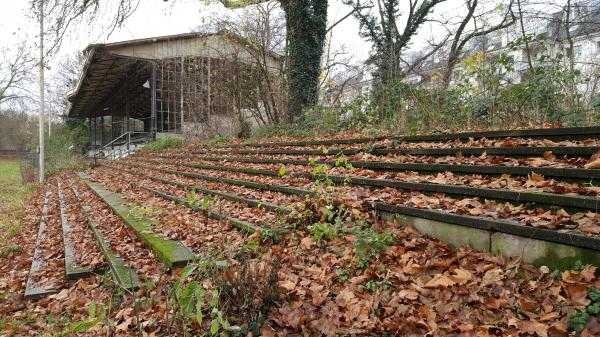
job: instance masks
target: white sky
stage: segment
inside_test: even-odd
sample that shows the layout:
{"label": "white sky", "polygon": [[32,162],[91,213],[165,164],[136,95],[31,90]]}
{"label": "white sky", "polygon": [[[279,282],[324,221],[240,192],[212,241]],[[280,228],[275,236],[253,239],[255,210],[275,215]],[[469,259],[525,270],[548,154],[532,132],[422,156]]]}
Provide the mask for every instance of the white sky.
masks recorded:
{"label": "white sky", "polygon": [[[93,27],[80,26],[76,27],[77,34],[73,34],[66,39],[61,47],[60,54],[71,54],[84,49],[89,43],[102,43],[188,32],[201,23],[203,17],[220,14],[223,6],[215,4],[208,5],[202,0],[178,0],[174,5],[160,0],[141,0],[141,4],[135,13],[128,19],[123,28],[114,31],[109,37],[101,26],[104,20],[100,19]],[[28,40],[32,45],[37,39],[38,24],[29,12],[28,0],[2,0],[2,6],[0,10],[0,47],[13,46],[23,40]],[[358,24],[354,18],[350,18],[337,26],[333,33],[333,42],[334,46],[346,45],[355,55],[357,61],[365,59],[368,55],[371,45],[358,37]],[[338,0],[333,0],[329,12],[330,21],[334,22],[348,13],[349,7],[344,5]],[[110,4],[117,0],[108,0]]]}

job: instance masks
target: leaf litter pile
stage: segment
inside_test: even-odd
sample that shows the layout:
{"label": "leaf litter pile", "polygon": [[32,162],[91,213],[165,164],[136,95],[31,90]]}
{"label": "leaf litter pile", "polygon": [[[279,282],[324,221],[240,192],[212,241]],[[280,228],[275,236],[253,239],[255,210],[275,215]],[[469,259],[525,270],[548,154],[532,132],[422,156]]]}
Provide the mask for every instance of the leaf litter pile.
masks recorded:
{"label": "leaf litter pile", "polygon": [[[595,266],[578,264],[565,271],[527,265],[518,258],[510,259],[464,248],[455,249],[438,240],[424,237],[411,228],[384,221],[365,206],[371,201],[446,211],[453,213],[515,220],[525,225],[565,231],[575,230],[590,235],[598,235],[598,213],[552,209],[531,208],[523,204],[425,194],[388,188],[376,189],[345,185],[331,186],[321,181],[292,177],[291,173],[306,173],[315,168],[288,166],[282,177],[265,177],[225,171],[197,169],[175,165],[180,159],[149,164],[146,159],[158,159],[157,154],[172,156],[176,151],[144,152],[123,163],[148,166],[133,168],[118,162],[87,171],[92,180],[123,196],[135,216],[152,220],[151,231],[170,239],[179,240],[193,251],[197,258],[192,264],[171,273],[120,218],[75,175],[68,173],[52,178],[45,189],[40,189],[29,204],[23,232],[11,242],[22,249],[0,256],[0,335],[86,335],[147,336],[217,334],[235,336],[350,336],[600,336],[600,280]],[[138,290],[119,289],[108,270],[67,284],[65,277],[57,189],[60,180],[65,197],[77,263],[99,269],[106,263],[94,241],[87,219],[71,187],[79,191],[82,204],[91,206],[89,214],[109,246],[142,280]],[[377,172],[355,169],[351,175],[409,181],[589,196],[598,196],[597,187],[579,182],[563,182],[534,176],[516,177],[459,176],[446,172],[433,176],[399,172]],[[47,241],[42,246],[47,261],[36,280],[61,287],[59,293],[30,301],[22,298],[35,245],[45,191],[50,190]],[[163,168],[318,191],[314,198],[285,194],[161,172]],[[144,177],[138,173],[220,191],[293,209],[290,214],[280,214],[271,210],[192,191]],[[243,233],[227,222],[207,217],[207,211],[239,219],[260,227],[254,234]],[[571,143],[515,139],[517,146],[596,146],[586,141]],[[594,162],[595,158],[567,158],[550,167],[581,167]],[[199,207],[193,209],[157,196],[148,189],[161,191]],[[278,170],[280,165],[225,162],[221,165]],[[499,146],[495,140],[470,140],[468,146]],[[345,175],[348,169],[330,167],[328,173]],[[209,165],[216,164],[191,159],[186,162]],[[177,150],[178,154],[194,151],[193,147]],[[479,165],[497,165],[484,159]],[[457,142],[446,142],[443,146],[458,146]],[[457,163],[471,163],[454,157]],[[423,143],[423,148],[436,145]]]}

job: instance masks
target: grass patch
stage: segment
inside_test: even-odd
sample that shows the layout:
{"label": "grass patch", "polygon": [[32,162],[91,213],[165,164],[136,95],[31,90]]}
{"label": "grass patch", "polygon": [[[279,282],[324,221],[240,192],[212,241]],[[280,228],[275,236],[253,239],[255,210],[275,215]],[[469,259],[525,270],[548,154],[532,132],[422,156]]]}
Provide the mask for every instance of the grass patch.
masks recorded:
{"label": "grass patch", "polygon": [[3,258],[8,256],[13,253],[16,253],[21,251],[21,247],[18,245],[9,245],[9,246],[2,248],[0,248],[0,258]]}
{"label": "grass patch", "polygon": [[182,139],[174,138],[166,137],[168,138],[164,138],[158,139],[149,144],[147,147],[150,151],[158,151],[163,149],[172,148],[176,148],[182,146],[184,142]]}
{"label": "grass patch", "polygon": [[37,187],[37,184],[22,184],[18,161],[0,161],[0,251],[7,254],[15,248],[6,247],[6,243],[10,243],[10,239],[19,234],[22,229],[22,225],[21,221],[24,216],[24,208],[25,204]]}

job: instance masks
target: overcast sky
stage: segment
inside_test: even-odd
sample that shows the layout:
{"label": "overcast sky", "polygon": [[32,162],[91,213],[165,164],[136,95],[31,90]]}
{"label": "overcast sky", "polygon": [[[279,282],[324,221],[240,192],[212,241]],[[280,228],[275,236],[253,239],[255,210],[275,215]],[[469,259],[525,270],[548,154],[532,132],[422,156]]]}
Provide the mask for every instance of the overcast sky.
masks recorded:
{"label": "overcast sky", "polygon": [[[203,19],[212,15],[218,15],[224,11],[221,4],[206,5],[204,0],[178,0],[173,6],[161,0],[141,0],[139,8],[126,22],[122,28],[115,31],[109,36],[101,24],[104,20],[100,19],[93,27],[81,26],[76,27],[76,33],[68,37],[63,44],[60,53],[64,55],[83,50],[89,43],[102,43],[188,32],[202,23]],[[36,41],[38,26],[29,10],[28,0],[4,0],[0,12],[0,45],[9,47],[16,44],[22,40]],[[345,45],[350,47],[357,60],[364,60],[368,55],[371,46],[358,37],[358,24],[354,18],[349,19],[337,26],[333,33],[333,45],[338,46]],[[348,13],[349,9],[338,0],[334,0],[330,6],[330,21],[334,22]],[[105,0],[104,3],[116,3],[117,0]]]}

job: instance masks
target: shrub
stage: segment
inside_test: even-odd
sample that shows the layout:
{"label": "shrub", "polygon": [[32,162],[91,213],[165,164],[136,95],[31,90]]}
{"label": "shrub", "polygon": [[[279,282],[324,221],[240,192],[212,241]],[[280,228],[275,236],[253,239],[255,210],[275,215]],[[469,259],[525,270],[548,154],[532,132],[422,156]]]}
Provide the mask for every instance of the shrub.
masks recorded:
{"label": "shrub", "polygon": [[172,148],[176,148],[182,146],[184,142],[182,139],[176,138],[169,137],[165,138],[157,139],[156,140],[150,143],[147,147],[150,151],[158,151],[163,149]]}
{"label": "shrub", "polygon": [[[45,138],[45,171],[48,176],[64,171],[77,169],[83,166],[83,162],[80,160],[80,156],[89,144],[88,131],[84,124],[70,123],[57,125],[53,125],[51,136]],[[38,148],[39,141],[36,137],[30,145],[31,160],[34,167],[38,167],[37,157],[36,153]]]}

